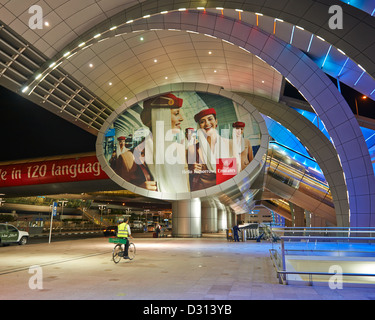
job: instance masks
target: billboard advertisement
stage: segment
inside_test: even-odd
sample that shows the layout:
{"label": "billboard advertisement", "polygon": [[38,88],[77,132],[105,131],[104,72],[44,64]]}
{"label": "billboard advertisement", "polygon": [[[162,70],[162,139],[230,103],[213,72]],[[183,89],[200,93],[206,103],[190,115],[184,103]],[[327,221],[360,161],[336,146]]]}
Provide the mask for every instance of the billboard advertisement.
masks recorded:
{"label": "billboard advertisement", "polygon": [[202,190],[218,185],[234,177],[242,171],[251,163],[257,152],[261,142],[261,133],[258,122],[244,107],[226,97],[206,92],[183,91],[160,94],[144,100],[128,107],[117,115],[107,128],[101,143],[103,147],[102,154],[108,167],[120,178],[130,184],[150,191],[172,194],[179,194]]}

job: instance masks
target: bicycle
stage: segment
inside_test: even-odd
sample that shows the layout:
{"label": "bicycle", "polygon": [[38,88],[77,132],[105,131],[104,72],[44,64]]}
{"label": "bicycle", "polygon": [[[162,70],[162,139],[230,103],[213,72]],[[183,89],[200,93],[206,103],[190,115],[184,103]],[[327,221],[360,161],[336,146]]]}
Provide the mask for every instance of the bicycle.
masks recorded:
{"label": "bicycle", "polygon": [[[128,240],[127,239],[115,238],[109,238],[109,242],[112,243],[116,243],[116,244],[112,252],[112,258],[113,260],[116,264],[124,257],[125,245]],[[136,248],[134,244],[135,243],[130,242],[129,245],[128,252],[129,260],[133,260],[135,258],[136,252]]]}

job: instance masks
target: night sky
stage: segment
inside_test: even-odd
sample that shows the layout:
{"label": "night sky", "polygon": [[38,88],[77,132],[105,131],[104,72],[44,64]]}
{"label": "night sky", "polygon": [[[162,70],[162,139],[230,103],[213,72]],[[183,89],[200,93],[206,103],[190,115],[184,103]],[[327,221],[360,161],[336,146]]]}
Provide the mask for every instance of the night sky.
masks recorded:
{"label": "night sky", "polygon": [[62,155],[95,151],[96,136],[93,135],[35,104],[5,88],[0,85],[0,140],[1,144],[0,161],[27,159],[47,156]]}

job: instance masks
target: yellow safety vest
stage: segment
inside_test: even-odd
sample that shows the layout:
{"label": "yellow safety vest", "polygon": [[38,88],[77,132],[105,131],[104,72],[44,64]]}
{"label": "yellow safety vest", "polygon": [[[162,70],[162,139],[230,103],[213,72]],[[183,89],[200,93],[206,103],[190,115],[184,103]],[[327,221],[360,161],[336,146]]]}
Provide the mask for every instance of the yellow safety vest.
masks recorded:
{"label": "yellow safety vest", "polygon": [[128,227],[127,229],[128,224],[124,223],[121,223],[118,227],[117,237],[126,238],[130,237],[129,236],[128,231]]}

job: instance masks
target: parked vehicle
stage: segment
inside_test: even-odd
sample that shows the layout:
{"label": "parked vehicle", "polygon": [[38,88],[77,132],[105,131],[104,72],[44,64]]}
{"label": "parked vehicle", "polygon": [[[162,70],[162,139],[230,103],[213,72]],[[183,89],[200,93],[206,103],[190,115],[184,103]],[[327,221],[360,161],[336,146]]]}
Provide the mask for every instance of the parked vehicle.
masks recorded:
{"label": "parked vehicle", "polygon": [[116,226],[110,226],[103,229],[104,236],[116,236],[117,234],[118,227]]}
{"label": "parked vehicle", "polygon": [[0,243],[1,245],[6,244],[17,243],[20,245],[25,245],[28,241],[29,237],[29,233],[25,231],[18,230],[15,226],[8,224],[0,223]]}

